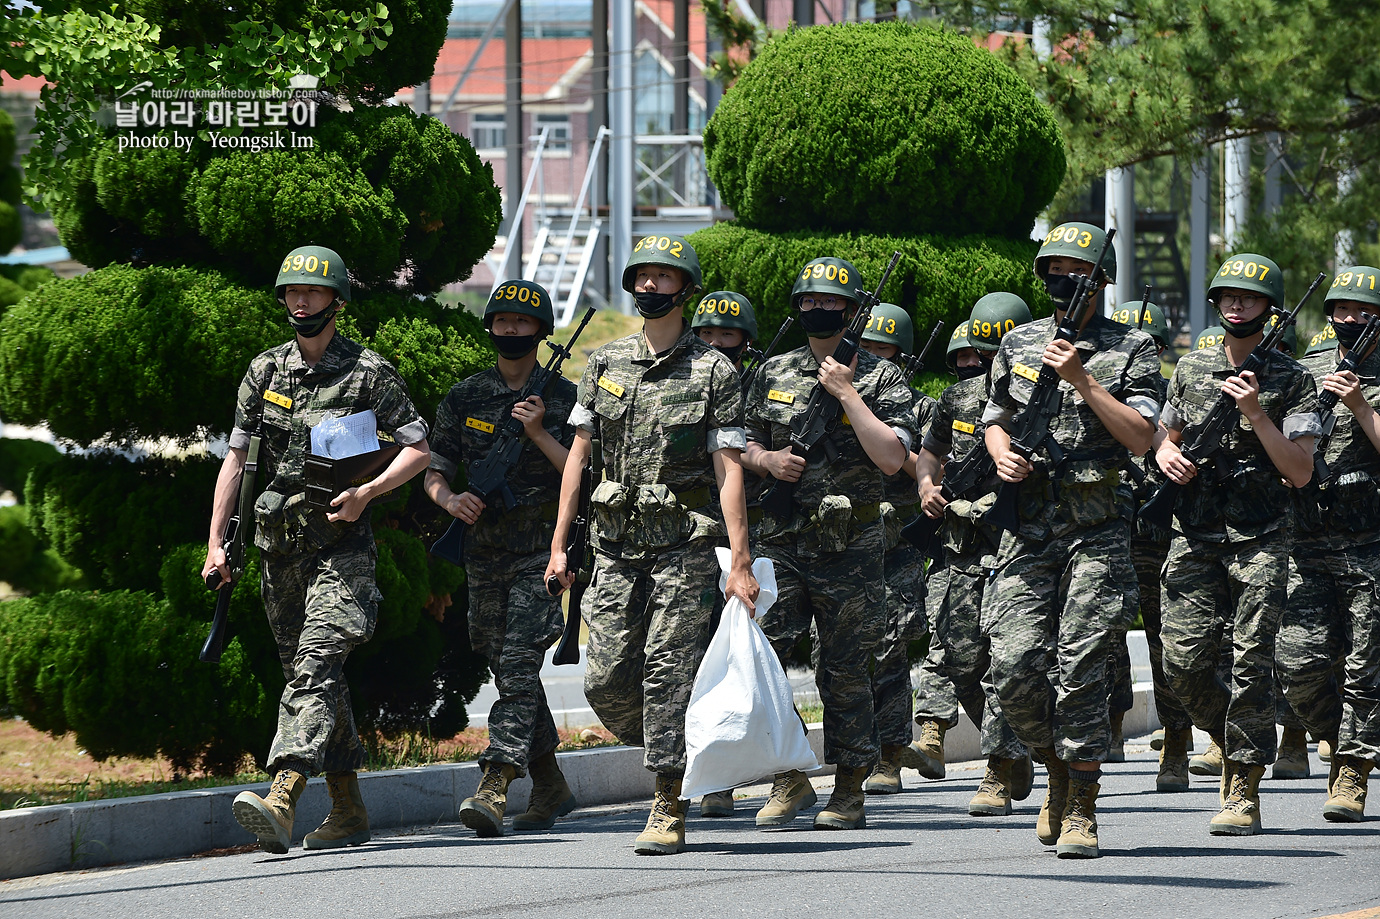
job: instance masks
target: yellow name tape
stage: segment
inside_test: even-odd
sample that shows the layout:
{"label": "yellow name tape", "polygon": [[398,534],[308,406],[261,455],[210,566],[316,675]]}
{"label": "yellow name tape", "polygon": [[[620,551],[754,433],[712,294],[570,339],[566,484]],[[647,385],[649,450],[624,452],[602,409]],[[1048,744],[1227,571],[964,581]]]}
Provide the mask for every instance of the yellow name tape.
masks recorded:
{"label": "yellow name tape", "polygon": [[618,398],[622,398],[625,392],[624,387],[608,379],[607,377],[601,376],[597,382],[598,386]]}
{"label": "yellow name tape", "polygon": [[1031,381],[1038,381],[1039,375],[1039,371],[1020,363],[1015,363],[1012,368],[1012,372]]}
{"label": "yellow name tape", "polygon": [[465,426],[486,433],[493,433],[495,429],[495,425],[472,417],[466,417]]}
{"label": "yellow name tape", "polygon": [[293,403],[292,399],[271,390],[265,390],[263,397],[265,400],[282,407],[286,409],[291,409]]}
{"label": "yellow name tape", "polygon": [[952,429],[966,434],[974,434],[976,430],[975,425],[958,420],[953,420]]}
{"label": "yellow name tape", "polygon": [[786,404],[792,404],[795,400],[795,394],[791,392],[786,392],[775,390],[769,390],[767,397],[770,401],[775,401]]}

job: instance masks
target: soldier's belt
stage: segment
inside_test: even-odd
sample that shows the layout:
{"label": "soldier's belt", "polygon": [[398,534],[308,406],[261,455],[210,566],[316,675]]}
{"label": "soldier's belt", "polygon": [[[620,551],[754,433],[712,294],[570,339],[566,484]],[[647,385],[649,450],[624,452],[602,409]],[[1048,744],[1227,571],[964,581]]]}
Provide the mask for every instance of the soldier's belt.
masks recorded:
{"label": "soldier's belt", "polygon": [[864,505],[854,505],[852,508],[852,516],[855,521],[861,523],[869,523],[874,522],[880,518],[881,514],[881,504],[878,502]]}
{"label": "soldier's belt", "polygon": [[711,504],[713,500],[713,493],[708,486],[677,494],[677,499],[684,510],[689,511],[697,510]]}

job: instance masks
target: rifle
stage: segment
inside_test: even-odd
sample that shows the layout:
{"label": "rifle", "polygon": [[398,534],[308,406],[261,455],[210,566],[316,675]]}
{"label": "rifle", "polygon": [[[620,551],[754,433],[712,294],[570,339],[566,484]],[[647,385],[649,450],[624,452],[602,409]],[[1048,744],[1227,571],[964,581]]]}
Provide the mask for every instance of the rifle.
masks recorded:
{"label": "rifle", "polygon": [[[1041,362],[1038,378],[1025,409],[1014,421],[1015,430],[1011,439],[1011,449],[1027,460],[1043,448],[1056,468],[1064,461],[1064,450],[1051,436],[1050,428],[1061,407],[1060,378],[1054,368]],[[1078,339],[1086,310],[1104,275],[1103,259],[1116,234],[1115,228],[1107,231],[1103,247],[1091,272],[1078,280],[1077,290],[1063,321],[1059,323],[1053,340],[1073,342]],[[983,519],[989,523],[1004,530],[1015,532],[1019,525],[1018,503],[1019,483],[1003,482],[998,491],[996,502]]]}
{"label": "rifle", "polygon": [[944,329],[944,321],[937,321],[925,346],[916,355],[899,355],[907,384],[922,370],[929,354],[937,338]]}
{"label": "rifle", "polygon": [[[1182,455],[1198,467],[1214,459],[1220,453],[1225,436],[1236,426],[1239,410],[1234,398],[1222,392],[1214,403],[1192,443],[1181,447]],[[1298,312],[1325,279],[1325,273],[1320,273],[1291,313],[1283,315],[1255,347],[1236,372],[1237,376],[1248,371],[1256,373],[1262,368],[1283,339],[1286,330],[1295,323]],[[1183,486],[1168,478],[1140,508],[1140,519],[1166,530],[1170,528],[1174,509]]]}
{"label": "rifle", "polygon": [[207,576],[205,582],[208,589],[215,591],[219,588],[211,630],[199,654],[199,661],[209,663],[219,663],[228,632],[228,616],[232,592],[243,571],[245,546],[253,518],[254,494],[261,440],[257,433],[250,438],[245,465],[241,474],[239,498],[236,510],[227,523],[223,532],[223,545],[231,575],[229,584],[221,586],[222,578],[218,569],[213,569]]}
{"label": "rifle", "polygon": [[[568,570],[574,570],[576,576],[571,588],[565,626],[552,658],[553,665],[576,664],[579,660],[578,638],[580,630],[582,597],[592,571],[589,537],[590,505],[594,476],[592,460],[582,468],[577,511],[569,531],[566,548]],[[547,592],[553,596],[559,596],[564,590],[557,578],[553,577],[547,581]],[[586,576],[586,580],[579,579],[582,571]]]}
{"label": "rifle", "polygon": [[[523,424],[510,414],[503,424],[494,443],[486,455],[472,462],[467,471],[468,490],[487,504],[495,494],[500,494],[508,511],[517,504],[506,479],[518,463],[522,448]],[[534,369],[516,402],[520,403],[535,395],[544,396],[551,382],[560,376],[561,365],[571,354],[574,343],[596,312],[592,306],[586,312],[566,345],[547,342],[553,353],[545,366]],[[458,566],[463,564],[464,543],[469,524],[457,518],[452,520],[444,534],[431,547],[431,553]]]}
{"label": "rifle", "polygon": [[[1330,482],[1332,475],[1324,459],[1326,449],[1334,430],[1336,421],[1335,408],[1339,400],[1337,393],[1325,390],[1318,396],[1319,410],[1322,421],[1322,434],[1315,443],[1313,479],[1320,488],[1324,487]],[[1333,372],[1340,373],[1348,371],[1355,372],[1370,354],[1380,340],[1380,314],[1370,314],[1362,334]]]}
{"label": "rifle", "polygon": [[785,320],[770,343],[764,351],[759,351],[749,348],[747,355],[752,361],[751,367],[744,372],[741,383],[741,389],[744,396],[748,393],[757,374],[765,362],[775,351],[781,339],[794,322],[794,315],[790,315]]}
{"label": "rifle", "polygon": [[[995,462],[980,439],[978,443],[951,471],[946,469],[940,484],[941,494],[948,503],[957,500],[974,500],[991,490],[991,481],[996,475]],[[922,512],[902,529],[901,535],[918,549],[926,550],[944,518],[931,518]]]}
{"label": "rifle", "polygon": [[[841,412],[840,402],[820,384],[814,388],[804,409],[791,418],[791,454],[808,459],[819,448],[830,463],[837,458],[837,449],[829,435]],[[858,287],[859,306],[852,322],[845,330],[832,356],[841,365],[850,366],[857,354],[862,333],[866,329],[873,308],[881,302],[880,294],[902,253],[894,251],[874,294]],[[762,497],[761,506],[765,512],[783,520],[791,514],[796,483],[776,480]]]}

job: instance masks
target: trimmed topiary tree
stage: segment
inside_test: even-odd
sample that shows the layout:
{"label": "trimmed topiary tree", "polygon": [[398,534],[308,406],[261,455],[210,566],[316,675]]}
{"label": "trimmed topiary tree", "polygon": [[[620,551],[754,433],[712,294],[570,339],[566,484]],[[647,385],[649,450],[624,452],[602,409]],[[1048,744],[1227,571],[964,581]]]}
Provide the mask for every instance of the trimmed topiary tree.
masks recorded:
{"label": "trimmed topiary tree", "polygon": [[[7,112],[0,110],[0,255],[8,252],[22,240],[22,222],[18,210],[21,199],[20,176],[13,164],[16,147],[16,126],[14,120]],[[0,313],[6,305],[0,300]],[[4,297],[4,290],[0,288],[0,299]]]}

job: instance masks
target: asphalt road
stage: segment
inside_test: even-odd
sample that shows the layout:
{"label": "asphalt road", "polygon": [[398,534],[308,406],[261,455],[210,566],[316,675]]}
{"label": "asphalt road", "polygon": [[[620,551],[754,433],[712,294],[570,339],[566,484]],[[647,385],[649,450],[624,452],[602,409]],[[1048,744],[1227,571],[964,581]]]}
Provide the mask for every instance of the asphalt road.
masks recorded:
{"label": "asphalt road", "polygon": [[758,831],[751,820],[758,800],[741,800],[734,818],[690,821],[687,852],[673,857],[635,857],[630,845],[645,821],[645,806],[578,811],[551,831],[481,841],[457,823],[381,835],[368,845],[343,851],[275,856],[246,852],[0,883],[0,917],[99,917],[106,919],[385,917],[555,916],[606,919],[695,916],[1037,917],[1061,916],[1206,917],[1217,919],[1354,915],[1350,919],[1380,917],[1380,820],[1338,826],[1321,820],[1325,767],[1313,757],[1315,779],[1264,783],[1264,835],[1223,839],[1207,834],[1207,821],[1216,809],[1216,784],[1199,778],[1185,795],[1155,793],[1153,753],[1135,746],[1131,762],[1107,767],[1099,812],[1103,857],[1095,861],[1060,860],[1034,838],[1034,821],[1043,793],[1043,772],[1031,797],[1009,818],[970,818],[965,807],[980,777],[975,765],[951,768],[947,780],[928,783],[908,771],[906,793],[868,800],[868,829],[848,832],[813,832],[805,815],[783,830]]}

